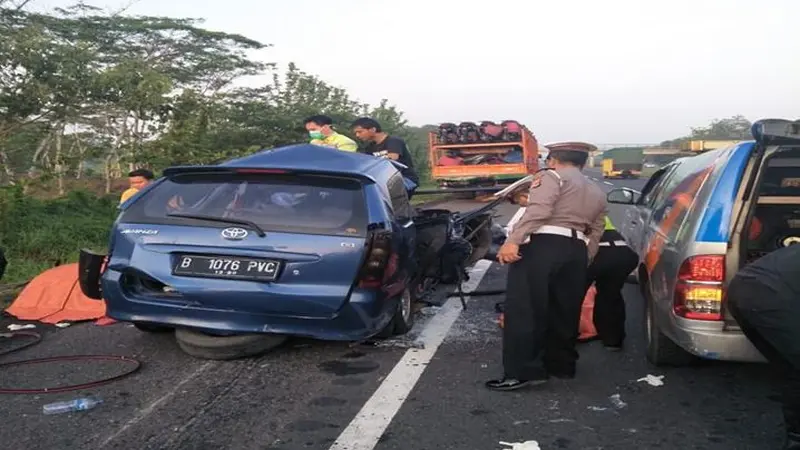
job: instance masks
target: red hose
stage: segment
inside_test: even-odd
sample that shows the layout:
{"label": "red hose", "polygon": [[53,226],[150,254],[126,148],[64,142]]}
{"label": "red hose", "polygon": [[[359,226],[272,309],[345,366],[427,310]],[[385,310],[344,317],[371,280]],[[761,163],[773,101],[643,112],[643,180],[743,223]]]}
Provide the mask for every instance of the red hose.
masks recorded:
{"label": "red hose", "polygon": [[53,362],[96,360],[123,362],[132,365],[129,370],[118,375],[86,383],[48,388],[21,389],[9,388],[0,388],[0,394],[34,394],[57,393],[93,388],[102,385],[121,379],[134,373],[141,367],[141,363],[135,359],[123,356],[105,355],[77,355],[73,356],[60,356],[34,359],[5,363],[0,364],[0,371],[5,368],[15,366],[39,364]]}
{"label": "red hose", "polygon": [[[0,371],[5,368],[16,366],[41,364],[54,362],[75,361],[112,361],[125,363],[131,366],[128,370],[120,374],[106,378],[75,385],[29,389],[9,388],[0,388],[0,394],[37,394],[60,393],[92,388],[118,380],[130,375],[139,370],[141,364],[138,360],[124,356],[106,355],[76,355],[72,356],[59,356],[33,359],[4,363],[0,364]],[[18,331],[9,333],[11,338],[18,336],[26,336],[34,338],[34,340],[18,347],[0,352],[0,356],[18,351],[41,342],[42,338],[39,333],[27,331]]]}

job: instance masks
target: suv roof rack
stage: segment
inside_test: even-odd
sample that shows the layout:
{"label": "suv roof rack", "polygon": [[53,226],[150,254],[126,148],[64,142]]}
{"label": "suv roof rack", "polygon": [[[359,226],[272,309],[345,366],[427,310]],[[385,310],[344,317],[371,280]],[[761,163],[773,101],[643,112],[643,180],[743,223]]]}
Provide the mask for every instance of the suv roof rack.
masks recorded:
{"label": "suv roof rack", "polygon": [[777,145],[800,144],[800,120],[791,121],[784,119],[761,119],[752,124],[751,133],[758,143],[764,145]]}

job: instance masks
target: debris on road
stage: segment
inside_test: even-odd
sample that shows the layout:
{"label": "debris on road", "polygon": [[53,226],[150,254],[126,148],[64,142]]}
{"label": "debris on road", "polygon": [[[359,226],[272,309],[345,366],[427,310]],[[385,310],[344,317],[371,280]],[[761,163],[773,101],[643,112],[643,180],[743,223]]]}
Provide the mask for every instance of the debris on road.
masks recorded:
{"label": "debris on road", "polygon": [[419,313],[426,316],[433,316],[437,314],[441,308],[440,306],[427,306],[420,309]]}
{"label": "debris on road", "polygon": [[627,407],[627,403],[621,400],[620,394],[618,393],[610,396],[609,399],[614,406],[615,408],[620,409]]}
{"label": "debris on road", "polygon": [[537,441],[530,440],[530,441],[521,442],[517,443],[511,443],[500,441],[499,444],[507,447],[501,450],[541,450],[541,449]]}
{"label": "debris on road", "polygon": [[425,348],[425,342],[419,339],[408,339],[396,338],[393,339],[366,341],[361,344],[379,348],[423,349]]}
{"label": "debris on road", "polygon": [[72,401],[64,401],[47,404],[43,406],[43,413],[47,415],[51,415],[79,411],[83,411],[91,409],[102,403],[102,399],[91,397],[70,400]]}
{"label": "debris on road", "polygon": [[590,406],[586,408],[592,411],[605,411],[609,409],[606,407],[592,406]]}
{"label": "debris on road", "polygon": [[643,377],[637,380],[637,382],[646,382],[650,385],[656,387],[665,385],[664,384],[663,380],[664,376],[664,375],[655,376],[650,374],[649,374],[645,377]]}
{"label": "debris on road", "polygon": [[59,328],[65,328],[70,326],[72,324],[69,322],[60,322],[55,324],[55,326]]}
{"label": "debris on road", "polygon": [[36,325],[32,324],[27,324],[23,325],[17,324],[12,324],[7,327],[9,331],[17,331],[36,328]]}

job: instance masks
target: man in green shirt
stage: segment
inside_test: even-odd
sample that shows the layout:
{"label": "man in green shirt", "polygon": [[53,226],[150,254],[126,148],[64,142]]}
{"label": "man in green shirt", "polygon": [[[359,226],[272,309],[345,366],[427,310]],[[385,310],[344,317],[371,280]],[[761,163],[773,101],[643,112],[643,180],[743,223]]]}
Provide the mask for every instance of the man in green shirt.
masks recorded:
{"label": "man in green shirt", "polygon": [[587,291],[594,282],[596,289],[596,293],[593,317],[593,321],[599,337],[602,341],[606,349],[614,351],[621,350],[625,336],[625,325],[626,315],[624,299],[621,292],[629,275],[636,267],[639,261],[637,254],[628,247],[623,237],[616,229],[610,219],[606,215],[604,231],[601,237],[597,253],[590,265],[588,271],[586,285]]}
{"label": "man in green shirt", "polygon": [[358,147],[356,142],[346,136],[336,132],[333,128],[333,121],[330,117],[323,115],[315,115],[304,120],[304,125],[309,134],[311,144],[335,148],[339,150],[351,152],[356,152]]}

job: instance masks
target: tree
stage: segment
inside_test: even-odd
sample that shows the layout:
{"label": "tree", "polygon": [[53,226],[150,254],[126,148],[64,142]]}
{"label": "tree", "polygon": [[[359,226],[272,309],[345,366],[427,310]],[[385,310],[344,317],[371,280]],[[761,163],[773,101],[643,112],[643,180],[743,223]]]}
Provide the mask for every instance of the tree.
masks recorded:
{"label": "tree", "polygon": [[691,134],[687,136],[682,137],[662,142],[659,146],[666,147],[680,147],[681,144],[692,140],[746,140],[751,138],[751,122],[741,115],[736,115],[729,118],[713,120],[709,125],[705,127],[691,128]]}
{"label": "tree", "polygon": [[[208,164],[265,148],[307,141],[302,119],[313,114],[329,114],[336,122],[341,132],[349,134],[349,124],[358,116],[374,116],[388,131],[406,138],[420,165],[426,163],[423,149],[426,145],[407,124],[401,112],[384,99],[376,108],[351,98],[346,91],[290,64],[284,74],[275,73],[274,66],[249,59],[248,53],[268,46],[240,35],[206,30],[196,20],[107,14],[97,8],[80,4],[45,14],[28,12],[0,0],[0,165],[6,183],[16,183],[21,173],[27,173],[26,183],[56,178],[60,195],[65,192],[65,177],[79,178],[98,167],[104,175],[106,193],[111,191],[112,181],[134,167],[145,166],[155,169],[177,164]],[[272,82],[256,88],[237,87],[235,81],[257,74],[272,74]]]}

